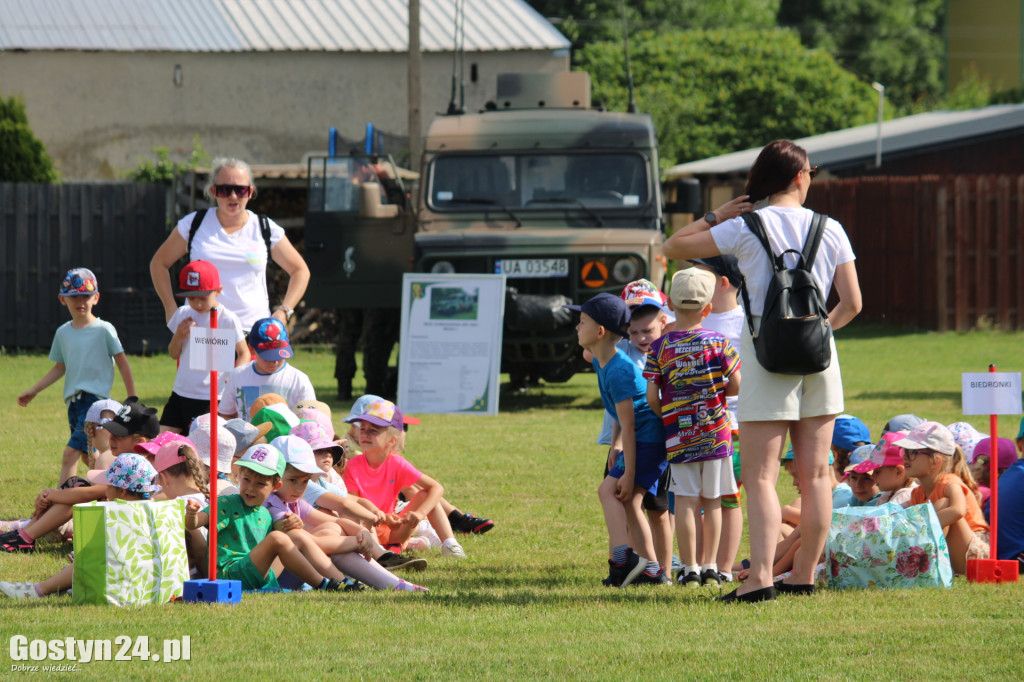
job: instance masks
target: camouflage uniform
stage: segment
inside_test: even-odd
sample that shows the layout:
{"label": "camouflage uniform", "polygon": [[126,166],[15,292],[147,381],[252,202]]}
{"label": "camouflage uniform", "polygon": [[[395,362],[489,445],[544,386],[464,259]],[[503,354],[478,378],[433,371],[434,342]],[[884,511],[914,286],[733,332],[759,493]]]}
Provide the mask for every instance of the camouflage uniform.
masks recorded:
{"label": "camouflage uniform", "polygon": [[356,373],[355,353],[361,338],[363,349],[363,369],[366,382],[366,392],[390,399],[396,396],[395,378],[388,368],[391,352],[399,337],[400,325],[400,314],[398,309],[343,309],[339,311],[339,330],[336,362],[334,375],[337,381],[339,399],[348,400],[352,398],[352,381]]}

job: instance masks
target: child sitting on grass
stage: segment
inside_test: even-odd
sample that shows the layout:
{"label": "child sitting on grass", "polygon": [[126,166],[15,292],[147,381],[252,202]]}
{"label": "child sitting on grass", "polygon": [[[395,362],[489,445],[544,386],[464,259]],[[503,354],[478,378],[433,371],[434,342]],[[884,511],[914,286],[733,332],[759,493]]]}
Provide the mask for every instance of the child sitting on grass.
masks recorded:
{"label": "child sitting on grass", "polygon": [[[444,493],[443,487],[434,479],[418,470],[397,452],[403,427],[403,415],[391,401],[381,400],[370,404],[361,415],[345,420],[359,423],[358,437],[363,453],[348,460],[343,476],[348,492],[368,499],[387,516],[384,521],[376,526],[378,541],[388,550],[399,553],[423,519],[428,518],[442,540],[442,555],[458,558],[466,558],[465,550],[453,536],[447,516],[439,503]],[[419,491],[399,514],[394,513],[401,489],[416,485]]]}
{"label": "child sitting on grass", "polygon": [[853,491],[854,499],[850,507],[876,506],[882,493],[877,486],[874,479],[869,473],[856,471],[857,466],[868,461],[874,449],[874,445],[861,445],[851,452],[845,472],[845,481]]}
{"label": "child sitting on grass", "polygon": [[624,587],[634,583],[661,585],[671,583],[666,571],[657,559],[650,528],[641,508],[645,492],[658,492],[658,482],[666,468],[664,430],[660,421],[647,403],[645,382],[638,367],[616,345],[618,337],[626,338],[630,318],[629,308],[621,298],[601,292],[580,306],[565,306],[580,313],[580,320],[576,327],[579,346],[591,353],[603,407],[615,420],[612,441],[622,443],[622,452],[609,452],[609,471],[598,490],[610,542],[609,574],[604,585]]}
{"label": "child sitting on grass", "polygon": [[89,470],[100,468],[105,469],[113,462],[114,458],[110,453],[110,441],[109,434],[103,426],[114,418],[123,405],[112,398],[95,402],[88,410],[83,426],[87,440],[87,454],[82,460]]}
{"label": "child sitting on grass", "polygon": [[[157,472],[144,456],[133,453],[119,455],[107,470],[92,470],[87,475],[87,479],[93,484],[88,489],[101,494],[93,499],[136,501],[148,500],[162,489],[156,482]],[[28,582],[18,583],[0,582],[0,592],[11,598],[20,599],[33,599],[66,591],[72,588],[73,565],[68,565],[52,577],[37,583]]]}
{"label": "child sitting on grass", "polygon": [[[711,310],[711,301],[717,282],[716,277],[708,271],[692,267],[678,271],[673,278],[669,301],[677,316],[675,330],[653,343],[642,375],[648,380],[647,399],[654,414],[661,418],[665,428],[666,451],[672,474],[672,491],[675,495],[677,536],[682,569],[677,580],[686,587],[720,584],[717,558],[721,533],[721,497],[737,493],[732,464],[732,436],[725,396],[738,394],[741,377],[739,357],[729,340],[720,334],[703,328],[702,323]],[[703,523],[703,557],[698,557],[696,551],[696,526]]]}
{"label": "child sitting on grass", "polygon": [[[302,498],[312,475],[323,475],[309,444],[300,437],[290,435],[277,438],[271,444],[283,453],[287,463],[281,487],[271,495],[265,505],[270,511],[277,530],[285,531],[301,549],[313,544],[329,557],[334,566],[348,576],[361,581],[376,589],[388,589],[413,592],[426,592],[426,588],[401,580],[373,560],[373,554],[379,547],[372,532],[352,522],[342,520],[314,508]],[[316,564],[320,554],[304,548],[304,553]]]}
{"label": "child sitting on grass", "polygon": [[[263,506],[271,494],[281,486],[281,478],[286,466],[284,458],[278,450],[265,443],[250,448],[237,462],[241,470],[239,481],[240,494],[218,497],[217,541],[217,579],[241,581],[244,590],[277,589],[278,584],[273,567],[277,561],[315,589],[336,591],[342,588],[342,579],[324,577],[309,561],[297,545],[285,533],[272,529],[271,513]],[[209,507],[205,509],[194,500],[188,500],[184,522],[188,530],[209,526]],[[332,564],[330,572],[338,574]]]}
{"label": "child sitting on grass", "polygon": [[989,558],[989,527],[983,516],[977,497],[977,487],[968,468],[962,451],[947,428],[936,422],[924,422],[911,430],[906,437],[893,442],[894,446],[904,449],[904,463],[907,475],[919,479],[920,485],[911,492],[910,505],[930,502],[934,507],[947,541],[954,573],[965,575],[968,560]]}

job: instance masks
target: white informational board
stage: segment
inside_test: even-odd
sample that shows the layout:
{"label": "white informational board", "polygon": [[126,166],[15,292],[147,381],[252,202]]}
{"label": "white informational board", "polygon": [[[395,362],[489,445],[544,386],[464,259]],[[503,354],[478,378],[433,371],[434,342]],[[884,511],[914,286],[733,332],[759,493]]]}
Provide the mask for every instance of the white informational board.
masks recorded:
{"label": "white informational board", "polygon": [[501,275],[451,275],[420,273],[408,273],[403,276],[398,397],[398,404],[405,413],[455,413],[496,415],[498,411],[502,332],[505,295],[505,277]]}
{"label": "white informational board", "polygon": [[985,372],[987,373],[962,373],[963,414],[968,415],[1021,415],[1022,411],[1021,373]]}
{"label": "white informational board", "polygon": [[215,329],[200,327],[192,327],[190,331],[190,359],[189,366],[190,370],[227,372],[233,369],[235,358],[235,343],[233,330],[225,329]]}

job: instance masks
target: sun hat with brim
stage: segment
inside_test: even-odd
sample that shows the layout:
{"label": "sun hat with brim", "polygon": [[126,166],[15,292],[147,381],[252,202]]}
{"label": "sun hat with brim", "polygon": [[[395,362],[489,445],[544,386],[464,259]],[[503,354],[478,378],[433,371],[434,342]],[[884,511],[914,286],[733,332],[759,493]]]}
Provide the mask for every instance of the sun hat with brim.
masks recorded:
{"label": "sun hat with brim", "polygon": [[297,402],[293,407],[293,411],[297,413],[300,410],[306,408],[311,408],[319,411],[331,418],[332,412],[330,407],[327,403],[313,399],[305,399]]}
{"label": "sun hat with brim", "polygon": [[110,485],[123,490],[146,497],[161,490],[160,486],[154,482],[157,472],[144,456],[134,453],[120,454],[107,470],[92,470],[87,475],[88,480],[95,485]]}
{"label": "sun hat with brim", "polygon": [[267,476],[283,476],[286,466],[286,462],[283,454],[273,445],[264,443],[251,446],[235,463],[240,467],[249,469],[259,474]]}
{"label": "sun hat with brim", "polygon": [[305,420],[291,430],[291,435],[299,437],[306,441],[314,452],[322,450],[330,450],[332,455],[333,463],[337,464],[344,457],[345,449],[338,443],[333,440],[321,424],[314,421]]}
{"label": "sun hat with brim", "polygon": [[952,433],[942,424],[932,421],[926,421],[916,426],[910,430],[906,437],[894,442],[893,445],[908,450],[917,450],[928,449],[946,455],[954,455],[957,446]]}
{"label": "sun hat with brim", "polygon": [[333,440],[336,434],[330,417],[316,409],[309,407],[305,407],[295,411],[296,416],[300,418],[300,423],[303,421],[311,421],[316,423],[322,427],[327,434],[329,439]]}
{"label": "sun hat with brim", "polygon": [[252,420],[257,412],[264,408],[274,404],[282,404],[287,406],[287,401],[280,395],[276,393],[266,393],[257,397],[252,403],[249,408],[249,412],[250,420]]}
{"label": "sun hat with brim", "polygon": [[884,466],[903,466],[903,454],[901,448],[894,446],[894,442],[907,436],[907,432],[903,431],[885,433],[872,449],[870,457],[853,468],[854,473],[868,473]]}
{"label": "sun hat with brim", "polygon": [[273,425],[268,422],[256,425],[250,423],[239,417],[225,421],[224,427],[235,436],[236,446],[233,454],[238,457],[246,450],[269,432]]}
{"label": "sun hat with brim", "polygon": [[[357,420],[360,415],[364,414],[369,406],[375,402],[387,402],[384,398],[371,394],[365,394],[355,401],[348,415],[343,421],[349,423]],[[402,416],[404,425],[417,425],[421,423],[420,419],[403,414]]]}
{"label": "sun hat with brim", "polygon": [[[211,463],[211,438],[212,432],[209,414],[198,416],[193,422],[188,437],[193,443],[201,462],[212,468]],[[217,473],[230,474],[232,461],[236,448],[235,436],[226,427],[226,421],[218,415],[217,420]]]}
{"label": "sun hat with brim", "polygon": [[[1008,469],[1017,459],[1017,453],[1014,441],[1010,439],[998,437],[997,456],[997,469]],[[972,456],[967,462],[972,465],[976,459],[981,456],[986,456],[991,458],[991,437],[980,439],[974,450]]]}
{"label": "sun hat with brim", "polygon": [[356,421],[361,421],[383,427],[390,427],[402,429],[404,421],[403,416],[394,403],[386,400],[379,400],[372,403],[366,407],[364,412],[355,418],[346,419],[347,422]]}
{"label": "sun hat with brim", "polygon": [[848,474],[854,470],[859,465],[868,461],[875,446],[871,444],[859,446],[850,453],[849,463],[844,469],[844,473]]}

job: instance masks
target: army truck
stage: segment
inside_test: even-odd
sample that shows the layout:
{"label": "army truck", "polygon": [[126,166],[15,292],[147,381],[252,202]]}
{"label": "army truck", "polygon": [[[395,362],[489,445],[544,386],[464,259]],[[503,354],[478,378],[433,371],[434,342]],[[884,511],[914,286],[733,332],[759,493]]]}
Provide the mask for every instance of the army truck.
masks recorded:
{"label": "army truck", "polygon": [[561,307],[566,303],[580,303],[600,292],[620,293],[626,283],[644,276],[662,286],[667,266],[660,252],[664,229],[656,138],[651,118],[645,114],[611,112],[592,107],[589,76],[582,72],[547,74],[507,74],[498,76],[498,98],[479,113],[439,116],[426,133],[421,169],[411,201],[400,171],[385,159],[355,156],[310,160],[310,210],[306,222],[306,256],[313,274],[307,304],[322,307],[399,307],[402,272],[505,273],[507,286],[502,365],[516,386],[537,378],[554,383],[566,380],[583,367],[572,315]]}

